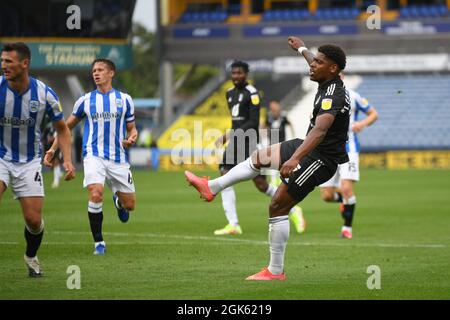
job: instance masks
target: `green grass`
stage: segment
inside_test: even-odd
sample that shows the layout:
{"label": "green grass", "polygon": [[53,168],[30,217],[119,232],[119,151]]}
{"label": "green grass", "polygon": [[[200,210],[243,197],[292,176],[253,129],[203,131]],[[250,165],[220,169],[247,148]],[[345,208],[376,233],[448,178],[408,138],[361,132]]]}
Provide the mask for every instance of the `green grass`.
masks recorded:
{"label": "green grass", "polygon": [[[46,226],[44,241],[38,254],[46,275],[40,279],[29,279],[22,258],[24,250],[23,225],[19,203],[13,200],[9,190],[4,194],[0,209],[0,299],[450,299],[450,172],[442,170],[417,171],[399,171],[365,170],[356,189],[358,201],[354,225],[354,240],[345,240],[338,237],[342,221],[335,205],[322,202],[316,189],[302,204],[308,223],[307,232],[302,235],[295,234],[292,229],[286,255],[285,271],[288,279],[284,282],[245,282],[244,278],[268,264],[267,227],[268,197],[258,193],[251,183],[243,183],[237,186],[238,209],[243,235],[231,238],[219,238],[212,235],[213,230],[226,224],[220,200],[208,204],[200,201],[193,189],[187,187],[182,173],[156,173],[136,171],[137,209],[127,224],[122,224],[117,218],[108,188],[104,202],[104,236],[107,243],[107,255],[100,257],[92,255],[93,247],[87,217],[87,192],[81,188],[82,173],[73,182],[65,183],[57,190],[49,189],[50,175],[46,174],[46,197],[44,211]],[[65,272],[71,264],[81,268],[81,290],[68,290],[65,284],[69,275]],[[381,290],[369,290],[365,284],[369,276],[366,271],[371,264],[381,267]]]}

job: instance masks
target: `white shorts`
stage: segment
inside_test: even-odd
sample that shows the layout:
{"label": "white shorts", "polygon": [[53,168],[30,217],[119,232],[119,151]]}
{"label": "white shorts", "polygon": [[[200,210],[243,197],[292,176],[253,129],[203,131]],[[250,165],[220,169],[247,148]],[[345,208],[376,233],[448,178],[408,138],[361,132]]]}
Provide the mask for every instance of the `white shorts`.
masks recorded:
{"label": "white shorts", "polygon": [[353,152],[348,154],[349,158],[349,162],[344,163],[339,165],[334,176],[326,182],[320,185],[320,187],[331,187],[340,188],[340,180],[346,180],[359,181],[359,154]]}
{"label": "white shorts", "polygon": [[119,192],[126,193],[135,193],[135,188],[133,179],[129,164],[122,164],[100,158],[93,156],[89,156],[84,159],[84,178],[83,185],[85,188],[89,185],[94,184],[99,184],[104,185],[105,179],[113,193]]}
{"label": "white shorts", "polygon": [[44,183],[42,175],[42,167],[40,158],[37,158],[27,163],[21,163],[11,162],[0,159],[0,181],[3,181],[7,188],[11,182],[12,191],[15,199],[27,197],[44,197]]}

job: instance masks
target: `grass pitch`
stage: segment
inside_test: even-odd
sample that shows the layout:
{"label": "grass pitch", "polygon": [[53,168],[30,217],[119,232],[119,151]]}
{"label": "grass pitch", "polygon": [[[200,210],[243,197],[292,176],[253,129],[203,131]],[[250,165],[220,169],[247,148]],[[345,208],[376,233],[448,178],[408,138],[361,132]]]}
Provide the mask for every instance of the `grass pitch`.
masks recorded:
{"label": "grass pitch", "polygon": [[[46,193],[44,216],[46,227],[43,244],[38,254],[45,273],[42,279],[29,279],[22,258],[25,245],[23,235],[24,224],[18,202],[13,200],[11,192],[7,191],[0,205],[0,299],[274,299],[450,299],[450,172],[445,170],[405,171],[363,170],[362,180],[356,187],[358,201],[354,222],[354,239],[348,240],[338,238],[342,222],[337,205],[321,202],[317,188],[302,204],[308,224],[306,233],[298,236],[292,228],[287,250],[285,268],[287,278],[286,282],[246,282],[245,277],[258,271],[268,263],[268,198],[258,192],[250,181],[236,186],[238,212],[244,235],[233,237],[217,237],[212,234],[214,230],[226,224],[220,199],[208,204],[201,201],[193,188],[188,188],[182,173],[159,173],[135,171],[134,175],[137,192],[137,208],[125,225],[118,220],[109,189],[104,194],[104,237],[107,244],[107,254],[103,256],[92,256],[93,247],[87,216],[87,192],[82,187],[82,172],[78,173],[77,179],[54,190],[50,188],[51,175],[45,173]],[[81,290],[67,289],[67,270],[73,264],[81,269]],[[370,276],[366,269],[374,264],[381,269],[381,289],[368,290],[367,281]],[[207,173],[214,177],[218,173]]]}

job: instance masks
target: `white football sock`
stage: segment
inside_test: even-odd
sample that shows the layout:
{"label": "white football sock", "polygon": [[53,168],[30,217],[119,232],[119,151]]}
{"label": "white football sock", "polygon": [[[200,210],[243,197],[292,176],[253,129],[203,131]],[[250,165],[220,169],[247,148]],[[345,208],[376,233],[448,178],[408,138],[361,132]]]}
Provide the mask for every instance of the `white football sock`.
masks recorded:
{"label": "white football sock", "polygon": [[227,219],[229,223],[230,224],[234,226],[238,225],[238,219],[236,209],[236,199],[235,192],[233,187],[229,187],[221,191],[222,203],[225,213]]}
{"label": "white football sock", "polygon": [[58,165],[53,168],[53,176],[54,178],[53,183],[54,185],[58,185],[59,183],[59,181],[61,177],[61,169],[59,165]]}
{"label": "white football sock", "polygon": [[275,275],[283,273],[284,267],[284,258],[286,245],[289,237],[290,226],[288,216],[280,216],[282,217],[269,218],[269,234],[270,256],[270,261],[268,269],[271,273]]}
{"label": "white football sock", "polygon": [[354,196],[349,197],[351,198],[345,199],[344,197],[343,201],[343,204],[346,205],[352,205],[356,204],[356,196],[352,195]]}
{"label": "white football sock", "polygon": [[268,188],[265,193],[267,195],[272,198],[275,195],[277,188],[270,184],[268,184]]}
{"label": "white football sock", "polygon": [[225,189],[239,182],[252,179],[257,176],[260,172],[260,170],[256,169],[251,162],[251,158],[247,158],[246,160],[240,163],[234,167],[224,175],[215,179],[208,181],[208,185],[212,193],[216,194]]}

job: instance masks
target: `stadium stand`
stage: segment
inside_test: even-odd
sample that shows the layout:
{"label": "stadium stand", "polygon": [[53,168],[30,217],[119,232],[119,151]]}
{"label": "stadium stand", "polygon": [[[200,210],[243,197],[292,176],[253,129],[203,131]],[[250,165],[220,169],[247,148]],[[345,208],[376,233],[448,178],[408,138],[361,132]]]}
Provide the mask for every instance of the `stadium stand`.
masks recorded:
{"label": "stadium stand", "polygon": [[376,126],[370,127],[360,135],[363,151],[369,151],[399,149],[450,149],[450,108],[448,102],[450,98],[450,74],[424,74],[422,75],[395,75],[389,76],[369,75],[362,77],[362,83],[355,89],[366,97],[379,111],[379,120]]}
{"label": "stadium stand", "polygon": [[444,17],[449,15],[449,11],[446,5],[422,5],[418,6],[410,5],[412,6],[407,6],[400,8],[399,13],[399,17],[407,19],[412,18],[429,18]]}

